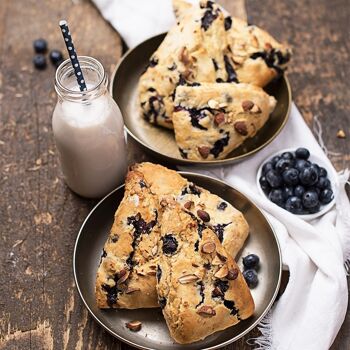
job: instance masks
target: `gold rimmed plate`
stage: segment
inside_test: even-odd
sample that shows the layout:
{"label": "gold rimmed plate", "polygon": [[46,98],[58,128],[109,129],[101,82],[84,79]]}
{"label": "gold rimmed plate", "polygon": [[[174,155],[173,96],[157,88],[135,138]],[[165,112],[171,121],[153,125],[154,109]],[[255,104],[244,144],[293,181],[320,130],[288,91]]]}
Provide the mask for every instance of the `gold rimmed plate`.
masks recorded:
{"label": "gold rimmed plate", "polygon": [[257,152],[271,142],[279,133],[286,123],[288,118],[291,104],[291,90],[287,77],[283,76],[277,80],[269,84],[265,89],[267,93],[275,97],[277,101],[277,106],[267,122],[261,130],[252,138],[248,139],[238,148],[233,151],[223,160],[204,161],[200,160],[187,160],[182,158],[178,150],[173,130],[170,130],[150,124],[141,117],[137,101],[137,91],[138,81],[148,62],[150,57],[158,47],[164,38],[166,34],[161,34],[145,41],[127,52],[120,61],[112,77],[110,91],[121,110],[128,135],[146,150],[163,162],[180,165],[203,165],[208,166],[213,165],[234,163],[243,159]]}
{"label": "gold rimmed plate", "polygon": [[[113,222],[114,214],[124,194],[124,186],[119,187],[102,199],[90,213],[82,225],[75,244],[73,260],[73,266],[75,281],[80,295],[85,305],[94,319],[111,334],[126,343],[140,349],[174,350],[186,348],[190,350],[209,349],[216,349],[227,345],[241,338],[258,324],[273,304],[278,292],[280,283],[282,266],[280,249],[275,233],[264,215],[248,198],[232,187],[223,182],[207,176],[192,173],[180,172],[184,177],[198,185],[218,195],[233,205],[243,213],[250,227],[250,234],[237,258],[238,264],[242,270],[242,257],[251,253],[255,253],[260,257],[259,284],[252,292],[256,308],[253,316],[226,330],[218,332],[201,341],[184,346],[177,344],[171,339],[164,319],[160,309],[116,310],[102,310],[97,307],[94,294],[96,273],[100,260],[103,247]],[[133,320],[138,320],[142,322],[142,329],[138,332],[132,332],[125,327],[125,323]]]}

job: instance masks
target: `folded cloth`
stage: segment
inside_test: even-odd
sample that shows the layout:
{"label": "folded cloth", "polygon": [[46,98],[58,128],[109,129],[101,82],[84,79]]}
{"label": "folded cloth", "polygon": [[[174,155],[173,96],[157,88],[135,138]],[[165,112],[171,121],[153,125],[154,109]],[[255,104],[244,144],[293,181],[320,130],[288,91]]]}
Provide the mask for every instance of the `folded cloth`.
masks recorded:
{"label": "folded cloth", "polygon": [[[185,169],[212,175],[232,185],[256,203],[264,211],[274,228],[281,246],[283,263],[290,270],[290,278],[285,292],[261,325],[262,336],[254,340],[259,349],[296,350],[318,350],[329,349],[337,334],[345,317],[348,299],[347,281],[343,262],[350,257],[350,205],[345,190],[345,184],[349,177],[349,172],[347,169],[338,175],[336,206],[320,218],[307,222],[286,211],[259,194],[256,184],[256,171],[263,160],[271,154],[285,148],[291,148],[301,146],[309,148],[312,153],[320,157],[331,167],[331,163],[317,142],[293,103],[289,120],[283,131],[273,142],[258,153],[238,164],[207,169]],[[167,30],[174,21],[170,0],[117,0],[93,0],[104,16],[122,36],[128,46],[132,47],[149,37]]]}

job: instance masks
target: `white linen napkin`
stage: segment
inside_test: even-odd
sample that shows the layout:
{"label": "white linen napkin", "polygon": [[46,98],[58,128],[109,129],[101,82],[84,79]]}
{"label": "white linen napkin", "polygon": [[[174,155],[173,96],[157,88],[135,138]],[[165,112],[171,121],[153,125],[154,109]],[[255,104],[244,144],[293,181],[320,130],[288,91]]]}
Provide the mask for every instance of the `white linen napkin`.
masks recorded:
{"label": "white linen napkin", "polygon": [[[293,103],[289,121],[279,136],[268,146],[255,155],[235,165],[218,167],[208,170],[195,168],[190,170],[208,174],[221,179],[232,185],[247,196],[263,209],[275,230],[281,246],[283,263],[290,271],[290,279],[285,292],[261,324],[262,336],[253,340],[258,349],[297,350],[327,350],[333,342],[343,322],[347,310],[348,294],[345,269],[342,263],[350,257],[350,205],[345,190],[345,184],[349,177],[348,169],[339,174],[336,206],[320,218],[307,222],[282,209],[259,194],[256,184],[256,171],[263,160],[271,154],[282,149],[301,146],[309,148],[312,153],[320,157],[332,167],[327,157],[317,142]],[[175,22],[170,0],[117,0],[93,0],[104,16],[122,36],[128,46],[133,47],[145,39],[165,31]]]}

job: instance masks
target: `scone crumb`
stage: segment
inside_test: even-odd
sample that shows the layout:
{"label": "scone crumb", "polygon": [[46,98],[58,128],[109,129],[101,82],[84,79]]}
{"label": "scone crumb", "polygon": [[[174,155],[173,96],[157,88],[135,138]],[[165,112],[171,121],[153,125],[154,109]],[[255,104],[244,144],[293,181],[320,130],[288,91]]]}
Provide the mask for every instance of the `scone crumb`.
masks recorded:
{"label": "scone crumb", "polygon": [[135,320],[135,321],[128,322],[125,324],[127,328],[131,330],[132,331],[136,332],[140,330],[141,330],[142,324],[140,321]]}
{"label": "scone crumb", "polygon": [[342,139],[346,138],[346,135],[343,129],[339,129],[337,133],[337,137]]}

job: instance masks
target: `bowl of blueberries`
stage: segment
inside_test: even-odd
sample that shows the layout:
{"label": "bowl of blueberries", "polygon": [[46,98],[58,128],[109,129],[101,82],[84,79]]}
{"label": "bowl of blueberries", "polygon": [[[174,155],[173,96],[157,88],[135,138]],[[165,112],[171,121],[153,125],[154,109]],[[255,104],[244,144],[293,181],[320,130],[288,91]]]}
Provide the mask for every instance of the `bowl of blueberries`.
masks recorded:
{"label": "bowl of blueberries", "polygon": [[306,220],[311,220],[324,214],[334,205],[337,185],[337,175],[335,171],[332,167],[327,166],[323,160],[317,156],[310,153],[308,149],[302,147],[295,149],[287,149],[276,153],[268,157],[261,165],[258,170],[257,177],[257,185],[261,193],[274,203],[288,211]]}

